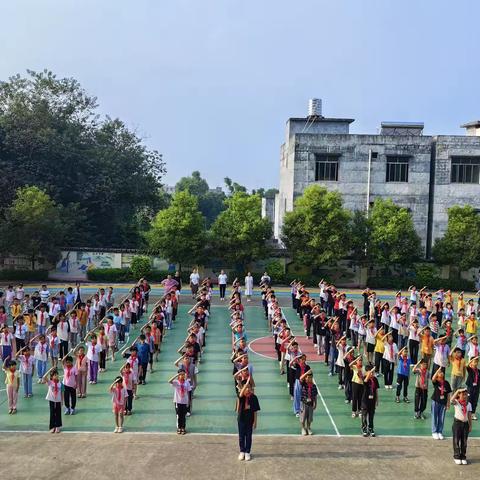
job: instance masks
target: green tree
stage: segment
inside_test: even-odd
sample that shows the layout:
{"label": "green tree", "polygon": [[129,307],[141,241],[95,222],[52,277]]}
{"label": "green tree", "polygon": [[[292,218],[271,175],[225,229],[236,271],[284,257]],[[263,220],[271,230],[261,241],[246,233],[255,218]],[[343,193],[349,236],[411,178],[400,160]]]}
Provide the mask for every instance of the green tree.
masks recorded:
{"label": "green tree", "polygon": [[246,193],[247,191],[246,187],[243,186],[237,183],[238,182],[233,182],[229,177],[225,177],[224,180],[225,185],[230,195],[232,195],[237,192],[242,192]]}
{"label": "green tree", "polygon": [[416,232],[411,214],[407,209],[398,206],[390,199],[376,199],[370,213],[371,231],[369,250],[373,261],[377,264],[387,267],[391,265],[399,265],[403,267],[409,267],[420,257],[421,243],[419,236]]}
{"label": "green tree", "polygon": [[199,197],[205,195],[209,190],[209,186],[206,180],[202,178],[199,171],[194,171],[191,176],[187,177],[183,177],[179,180],[175,186],[175,192],[184,191],[188,191],[192,195]]}
{"label": "green tree", "polygon": [[152,264],[151,259],[147,256],[134,256],[131,262],[130,269],[135,279],[138,280],[141,278],[147,277],[151,274],[152,268]]}
{"label": "green tree", "polygon": [[350,236],[351,256],[354,263],[361,267],[366,267],[373,264],[371,239],[372,237],[372,223],[364,211],[356,210],[353,214],[350,225]]}
{"label": "green tree", "polygon": [[206,235],[205,228],[205,220],[198,208],[197,199],[187,191],[182,191],[174,194],[170,206],[158,212],[152,223],[150,231],[145,235],[150,248],[157,251],[170,262],[186,265],[192,265],[198,263],[202,260],[205,244]]}
{"label": "green tree", "polygon": [[82,235],[87,236],[89,246],[136,246],[139,238],[139,229],[135,221],[137,212],[146,207],[157,208],[160,179],[164,172],[164,163],[160,154],[156,151],[147,149],[140,138],[119,119],[100,118],[97,111],[97,99],[87,94],[76,80],[69,78],[58,78],[50,71],[36,72],[28,71],[26,78],[17,75],[0,84],[0,200],[0,211],[8,207],[11,203],[19,186],[35,185],[46,192],[58,205],[79,204],[89,222],[83,225]]}
{"label": "green tree", "polygon": [[13,202],[5,212],[5,218],[0,227],[2,232],[0,248],[4,254],[23,255],[28,255],[31,262],[32,270],[35,270],[36,262],[40,256],[53,263],[57,261],[69,226],[68,220],[64,210],[61,206],[56,205],[49,195],[36,186],[19,188]]}
{"label": "green tree", "polygon": [[295,262],[301,265],[319,268],[326,264],[333,264],[345,256],[349,250],[349,243],[348,226],[351,214],[343,207],[341,194],[337,192],[330,192],[325,188],[318,185],[313,185],[306,188],[302,196],[296,200],[294,210],[286,213],[284,221],[282,238]]}
{"label": "green tree", "polygon": [[212,226],[210,233],[211,241],[215,254],[230,265],[237,267],[239,271],[243,271],[250,262],[267,257],[268,252],[267,243],[271,235],[271,227],[269,221],[261,217],[261,198],[257,195],[249,195],[244,192],[238,191],[226,200],[227,209],[220,214]]}
{"label": "green tree", "polygon": [[190,177],[182,177],[177,183],[175,187],[175,191],[187,191],[192,195],[197,197],[200,211],[205,218],[207,228],[210,227],[218,216],[226,207],[224,202],[226,198],[225,193],[221,190],[214,190],[210,191],[209,186],[206,180],[202,178],[200,172],[194,171]]}
{"label": "green tree", "polygon": [[468,206],[455,206],[448,209],[448,222],[447,229],[444,236],[436,240],[433,250],[433,258],[438,263],[456,266],[463,270],[480,265],[480,217],[473,207]]}

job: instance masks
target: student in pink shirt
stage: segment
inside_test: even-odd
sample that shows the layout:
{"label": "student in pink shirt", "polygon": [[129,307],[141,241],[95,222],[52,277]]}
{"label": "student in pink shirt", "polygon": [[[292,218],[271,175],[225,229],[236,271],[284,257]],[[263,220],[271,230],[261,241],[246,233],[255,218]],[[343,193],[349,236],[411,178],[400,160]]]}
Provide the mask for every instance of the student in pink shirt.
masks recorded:
{"label": "student in pink shirt", "polygon": [[121,376],[117,376],[114,381],[110,387],[110,392],[112,395],[112,410],[114,414],[115,418],[115,423],[116,427],[113,433],[123,433],[123,428],[125,403],[128,396],[128,392],[123,383],[123,379]]}
{"label": "student in pink shirt", "polygon": [[77,368],[73,364],[73,358],[70,356],[66,356],[64,363],[64,372],[63,383],[64,387],[65,415],[74,415],[75,413],[76,402],[77,376]]}

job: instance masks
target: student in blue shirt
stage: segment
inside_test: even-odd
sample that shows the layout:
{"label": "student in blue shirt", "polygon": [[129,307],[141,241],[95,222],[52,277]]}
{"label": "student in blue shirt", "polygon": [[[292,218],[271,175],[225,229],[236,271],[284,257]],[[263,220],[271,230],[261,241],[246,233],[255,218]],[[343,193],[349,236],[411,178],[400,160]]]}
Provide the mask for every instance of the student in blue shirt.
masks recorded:
{"label": "student in blue shirt", "polygon": [[69,311],[73,309],[74,308],[75,300],[75,295],[73,292],[73,291],[72,287],[68,287],[66,297],[65,295],[66,303],[66,310]]}
{"label": "student in blue shirt", "polygon": [[398,353],[397,378],[396,403],[400,403],[400,395],[403,385],[403,399],[405,403],[409,403],[408,394],[408,390],[409,380],[411,361],[409,357],[407,348],[405,347]]}
{"label": "student in blue shirt", "polygon": [[148,367],[150,352],[150,345],[146,341],[146,337],[143,333],[139,337],[139,342],[135,343],[138,351],[138,357],[140,366],[139,379],[139,384],[146,385],[146,376]]}

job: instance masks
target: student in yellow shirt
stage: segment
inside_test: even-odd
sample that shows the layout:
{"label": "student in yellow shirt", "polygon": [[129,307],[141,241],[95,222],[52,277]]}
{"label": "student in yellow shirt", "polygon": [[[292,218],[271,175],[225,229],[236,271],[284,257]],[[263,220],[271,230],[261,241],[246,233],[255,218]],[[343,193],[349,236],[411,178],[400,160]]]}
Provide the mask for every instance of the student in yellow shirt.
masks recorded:
{"label": "student in yellow shirt", "polygon": [[10,311],[12,318],[13,319],[14,319],[22,313],[22,307],[17,298],[16,297],[10,307]]}
{"label": "student in yellow shirt", "polygon": [[465,328],[467,336],[467,338],[469,338],[477,334],[478,325],[478,321],[475,317],[475,313],[472,312],[468,318],[466,320],[465,324]]}
{"label": "student in yellow shirt", "polygon": [[464,292],[462,292],[458,295],[457,302],[457,314],[460,310],[465,309],[465,304],[464,295],[463,297]]}
{"label": "student in yellow shirt", "polygon": [[36,317],[33,309],[29,309],[27,313],[25,313],[23,317],[24,319],[24,323],[27,329],[26,335],[25,342],[28,345],[30,341],[35,335],[37,326]]}
{"label": "student in yellow shirt", "polygon": [[431,364],[431,360],[433,355],[434,341],[433,337],[431,335],[431,329],[427,326],[422,329],[419,333],[421,345],[421,355],[427,362],[427,369],[429,369]]}
{"label": "student in yellow shirt", "polygon": [[[375,347],[374,351],[375,371],[379,373],[377,376],[382,374],[380,373],[381,369],[383,356],[385,349],[385,345],[384,340],[387,334],[384,331],[383,327],[380,327],[375,336]],[[382,369],[382,373],[384,373],[383,368]]]}
{"label": "student in yellow shirt", "polygon": [[453,351],[450,358],[452,367],[451,376],[451,382],[452,391],[455,391],[461,388],[466,376],[466,363],[462,355],[462,352],[460,348],[456,347]]}

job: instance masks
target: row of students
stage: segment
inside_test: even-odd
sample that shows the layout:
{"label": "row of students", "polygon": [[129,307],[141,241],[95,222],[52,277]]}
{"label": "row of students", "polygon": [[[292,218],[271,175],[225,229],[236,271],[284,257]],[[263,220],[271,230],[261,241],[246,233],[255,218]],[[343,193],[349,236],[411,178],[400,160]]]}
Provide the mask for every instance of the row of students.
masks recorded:
{"label": "row of students", "polygon": [[[238,459],[241,461],[250,461],[253,436],[253,432],[257,427],[257,416],[260,409],[258,398],[255,394],[255,388],[256,386],[253,375],[254,371],[253,366],[249,361],[249,353],[247,343],[248,340],[245,325],[245,317],[242,303],[241,290],[239,282],[235,280],[232,285],[232,291],[230,299],[229,308],[231,321],[230,326],[232,333],[232,354],[230,358],[233,365],[233,369],[232,373],[237,400],[236,401],[235,410],[237,417],[238,434],[239,442],[239,452]],[[247,302],[250,298],[247,294]]]}

